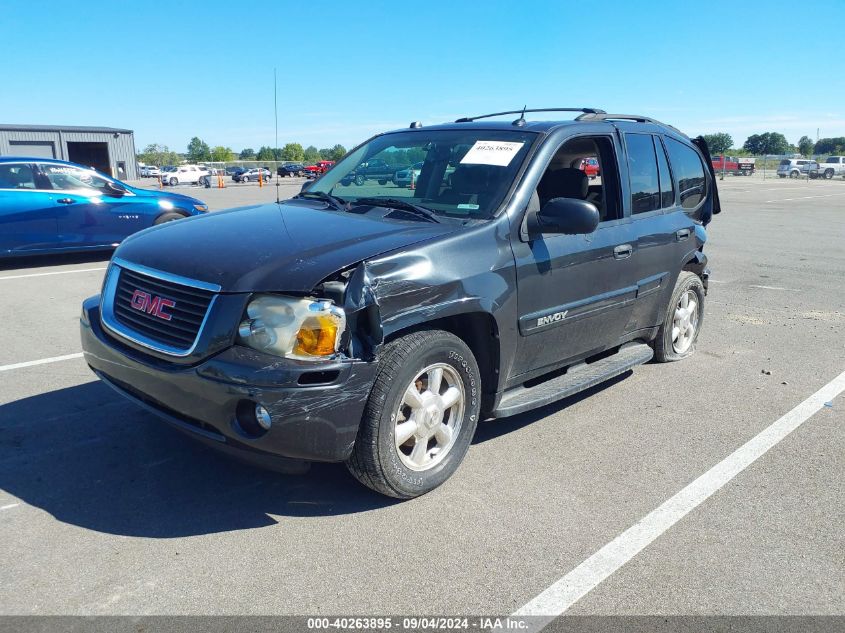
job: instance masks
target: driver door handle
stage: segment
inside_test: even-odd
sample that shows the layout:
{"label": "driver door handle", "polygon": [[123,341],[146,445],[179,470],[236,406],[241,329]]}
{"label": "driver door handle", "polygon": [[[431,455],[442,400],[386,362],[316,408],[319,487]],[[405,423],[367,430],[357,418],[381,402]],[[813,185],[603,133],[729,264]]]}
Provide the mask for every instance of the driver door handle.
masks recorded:
{"label": "driver door handle", "polygon": [[633,247],[629,244],[622,244],[614,248],[614,257],[617,259],[625,259],[631,256],[633,252]]}
{"label": "driver door handle", "polygon": [[676,235],[677,241],[683,241],[689,238],[691,233],[690,229],[681,229],[676,232]]}
{"label": "driver door handle", "polygon": [[63,198],[57,200],[57,203],[66,205],[75,203],[75,200],[71,198]]}

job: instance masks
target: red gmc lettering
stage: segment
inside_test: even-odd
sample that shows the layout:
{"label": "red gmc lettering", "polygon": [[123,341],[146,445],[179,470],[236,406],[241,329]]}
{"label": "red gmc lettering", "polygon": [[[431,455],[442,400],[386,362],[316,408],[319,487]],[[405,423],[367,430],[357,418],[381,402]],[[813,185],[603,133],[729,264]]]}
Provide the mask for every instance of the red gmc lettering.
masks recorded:
{"label": "red gmc lettering", "polygon": [[134,310],[142,311],[164,320],[171,321],[172,315],[166,312],[165,309],[173,307],[177,304],[172,300],[156,296],[154,297],[147,293],[136,289],[130,301],[130,305]]}

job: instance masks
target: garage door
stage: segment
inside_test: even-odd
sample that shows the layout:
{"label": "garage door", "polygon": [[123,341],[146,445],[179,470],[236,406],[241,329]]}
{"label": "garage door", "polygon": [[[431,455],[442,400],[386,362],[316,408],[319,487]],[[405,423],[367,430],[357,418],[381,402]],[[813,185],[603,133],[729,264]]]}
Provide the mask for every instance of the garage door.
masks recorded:
{"label": "garage door", "polygon": [[28,157],[51,158],[55,158],[55,147],[53,142],[49,141],[10,141],[11,154],[17,156]]}

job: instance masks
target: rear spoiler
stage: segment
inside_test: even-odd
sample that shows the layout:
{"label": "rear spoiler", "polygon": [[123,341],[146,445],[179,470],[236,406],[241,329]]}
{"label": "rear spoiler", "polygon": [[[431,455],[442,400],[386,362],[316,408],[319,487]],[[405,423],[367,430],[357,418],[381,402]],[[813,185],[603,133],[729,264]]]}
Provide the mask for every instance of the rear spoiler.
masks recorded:
{"label": "rear spoiler", "polygon": [[721,212],[720,202],[717,184],[711,156],[706,141],[703,136],[699,136],[691,140],[693,144],[696,146],[703,155],[711,176],[713,193],[712,204],[712,213],[717,214]]}

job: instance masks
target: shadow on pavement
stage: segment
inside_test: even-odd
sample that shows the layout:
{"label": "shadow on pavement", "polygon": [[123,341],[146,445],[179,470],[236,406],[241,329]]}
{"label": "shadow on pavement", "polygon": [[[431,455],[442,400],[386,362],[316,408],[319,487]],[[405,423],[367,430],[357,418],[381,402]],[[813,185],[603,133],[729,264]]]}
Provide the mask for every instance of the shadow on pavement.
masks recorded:
{"label": "shadow on pavement", "polygon": [[315,464],[306,475],[284,475],[244,465],[199,444],[115,394],[106,385],[94,382],[42,394],[0,406],[0,487],[26,503],[46,511],[62,522],[105,533],[153,538],[172,538],[262,527],[277,523],[273,516],[315,516],[357,513],[388,506],[395,502],[360,485],[341,464]]}
{"label": "shadow on pavement", "polygon": [[[341,464],[314,464],[306,475],[284,475],[242,464],[201,445],[122,398],[98,380],[0,405],[0,488],[68,524],[110,534],[154,538],[173,538],[263,527],[278,523],[274,516],[303,517],[341,515],[374,510],[398,503],[358,484]],[[630,372],[598,387],[531,412],[479,425],[474,442],[479,444],[517,430],[624,380]]]}

